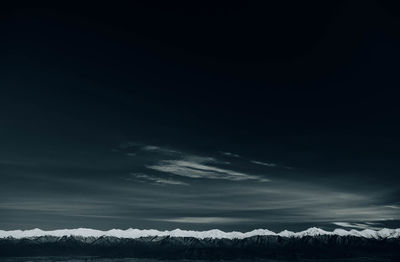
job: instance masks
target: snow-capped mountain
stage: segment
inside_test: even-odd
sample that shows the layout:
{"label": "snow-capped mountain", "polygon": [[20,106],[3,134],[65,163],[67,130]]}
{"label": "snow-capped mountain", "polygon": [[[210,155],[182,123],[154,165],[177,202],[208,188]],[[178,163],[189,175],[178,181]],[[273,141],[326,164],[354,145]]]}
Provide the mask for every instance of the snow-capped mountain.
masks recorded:
{"label": "snow-capped mountain", "polygon": [[236,259],[243,258],[247,259],[266,258],[270,259],[325,258],[357,258],[366,256],[386,261],[400,261],[400,229],[364,230],[360,231],[352,230],[337,229],[331,232],[316,228],[312,228],[299,232],[284,231],[277,233],[268,230],[260,229],[244,233],[240,232],[224,232],[219,230],[199,231],[188,231],[179,229],[168,231],[130,229],[124,230],[115,229],[107,231],[80,228],[72,229],[45,231],[39,229],[27,230],[0,231],[0,257],[59,256],[131,257],[140,258],[173,259],[198,259],[211,260]]}
{"label": "snow-capped mountain", "polygon": [[375,230],[367,229],[359,231],[355,230],[336,229],[331,232],[319,228],[313,227],[306,230],[298,232],[294,232],[286,230],[277,233],[264,229],[257,229],[246,233],[236,231],[230,232],[226,232],[216,229],[205,231],[196,231],[176,229],[169,231],[161,231],[152,229],[148,230],[132,229],[132,228],[125,230],[117,229],[113,229],[106,231],[85,228],[69,229],[64,229],[45,231],[37,228],[30,230],[14,230],[8,231],[0,230],[0,238],[7,238],[9,237],[17,239],[47,236],[59,237],[68,236],[95,237],[95,238],[104,236],[109,237],[123,238],[160,237],[190,237],[200,239],[210,238],[213,239],[243,239],[256,236],[270,236],[293,237],[299,238],[307,236],[333,235],[342,236],[351,236],[377,239],[392,238],[400,238],[400,229],[389,229],[385,228],[380,230]]}

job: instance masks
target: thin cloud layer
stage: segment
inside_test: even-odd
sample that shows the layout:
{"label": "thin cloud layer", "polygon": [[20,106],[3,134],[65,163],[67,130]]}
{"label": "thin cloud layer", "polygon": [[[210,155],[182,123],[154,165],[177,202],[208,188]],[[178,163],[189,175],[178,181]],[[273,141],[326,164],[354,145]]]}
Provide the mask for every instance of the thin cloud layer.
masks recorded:
{"label": "thin cloud layer", "polygon": [[227,152],[221,151],[220,154],[225,156],[237,158],[240,158],[240,156],[241,155],[237,154],[231,152]]}
{"label": "thin cloud layer", "polygon": [[365,222],[363,223],[359,222],[355,223],[349,222],[335,222],[332,224],[342,227],[352,228],[363,229],[370,229],[377,230],[382,229],[382,227],[378,227],[379,223],[373,222]]}
{"label": "thin cloud layer", "polygon": [[181,160],[163,160],[153,165],[146,166],[147,168],[158,171],[163,172],[169,173],[180,176],[198,179],[217,179],[233,181],[256,180],[262,182],[267,182],[271,180],[255,175],[249,175],[242,172],[217,167],[210,165],[215,161],[210,158],[188,157]]}
{"label": "thin cloud layer", "polygon": [[278,164],[272,163],[263,162],[259,161],[251,160],[250,162],[254,164],[259,165],[270,167],[276,167],[277,165]]}
{"label": "thin cloud layer", "polygon": [[[169,148],[157,146],[155,145],[151,145],[135,142],[125,142],[120,144],[118,148],[124,150],[133,150],[136,152],[140,151],[147,152],[164,154],[169,155],[180,154],[180,152]],[[130,154],[133,156],[137,155],[132,152],[128,152],[125,154]]]}
{"label": "thin cloud layer", "polygon": [[[349,189],[330,183],[310,179],[305,181],[301,170],[287,170],[283,164],[273,168],[263,165],[257,166],[244,156],[240,158],[230,158],[229,162],[218,152],[208,152],[196,153],[141,143],[131,143],[115,151],[105,150],[96,152],[108,154],[93,157],[92,162],[48,162],[49,158],[36,160],[42,165],[20,164],[14,159],[5,159],[14,164],[4,166],[6,171],[0,178],[0,212],[3,216],[0,220],[0,227],[12,229],[22,225],[26,228],[38,227],[55,228],[76,226],[80,227],[119,228],[132,227],[166,229],[175,227],[206,230],[210,228],[251,230],[255,228],[269,228],[275,230],[287,229],[296,230],[312,226],[321,226],[332,229],[336,226],[354,228],[393,227],[400,211],[396,196],[397,192],[394,188],[389,192],[376,187],[374,191]],[[15,187],[20,191],[15,194]]]}
{"label": "thin cloud layer", "polygon": [[141,173],[131,173],[131,176],[136,179],[147,182],[155,183],[161,185],[184,185],[186,186],[190,184],[178,180],[152,176]]}
{"label": "thin cloud layer", "polygon": [[135,142],[126,142],[120,144],[119,148],[126,155],[137,159],[143,163],[143,167],[148,170],[132,170],[132,174],[136,174],[136,178],[144,182],[154,183],[166,185],[188,185],[189,183],[181,181],[178,179],[164,178],[162,174],[150,175],[146,173],[149,171],[155,171],[170,175],[184,177],[190,179],[205,179],[233,181],[249,181],[268,182],[271,180],[259,174],[249,174],[248,172],[238,171],[236,162],[239,162],[240,155],[234,153],[221,151],[216,153],[233,158],[237,158],[238,161],[229,162],[221,160],[211,156],[201,156],[185,152],[175,149]]}
{"label": "thin cloud layer", "polygon": [[251,219],[240,218],[224,217],[178,217],[176,218],[155,219],[152,220],[160,221],[178,223],[199,224],[223,224],[238,223],[246,221],[251,221]]}
{"label": "thin cloud layer", "polygon": [[[136,150],[159,154],[159,156],[154,158],[154,163],[144,165],[148,169],[160,172],[193,179],[215,179],[233,181],[243,181],[250,180],[262,182],[269,182],[270,180],[260,175],[248,174],[244,172],[235,170],[229,162],[219,160],[214,157],[206,156],[200,156],[187,153],[174,149],[166,148],[158,146],[132,142],[121,143],[120,148],[127,149],[136,149]],[[237,154],[226,152],[218,152],[223,155],[235,158],[241,157]],[[217,165],[230,165],[229,168],[218,167]],[[133,154],[129,156],[137,156],[137,154]],[[163,181],[163,179],[159,179],[158,182]],[[131,154],[129,152],[124,154]],[[151,181],[153,179],[147,179]]]}

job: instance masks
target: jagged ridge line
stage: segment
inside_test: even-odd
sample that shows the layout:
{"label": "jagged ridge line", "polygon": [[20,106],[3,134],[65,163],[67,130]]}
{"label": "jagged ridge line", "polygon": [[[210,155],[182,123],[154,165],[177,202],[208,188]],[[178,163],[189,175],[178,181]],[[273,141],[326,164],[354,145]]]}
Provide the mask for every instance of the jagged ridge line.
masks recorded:
{"label": "jagged ridge line", "polygon": [[36,228],[31,230],[9,230],[11,231],[0,230],[0,238],[6,238],[10,237],[19,239],[24,238],[46,236],[62,237],[67,236],[94,237],[99,237],[104,236],[122,238],[134,238],[159,236],[182,237],[191,237],[201,239],[208,238],[225,239],[242,239],[255,236],[270,236],[297,237],[326,235],[352,236],[378,239],[385,238],[396,238],[400,237],[400,228],[396,229],[391,229],[385,228],[378,230],[365,229],[360,231],[352,229],[348,231],[344,229],[339,228],[332,231],[326,231],[319,228],[313,227],[303,231],[295,232],[285,230],[278,233],[265,229],[258,229],[245,233],[236,231],[226,232],[216,229],[205,231],[196,231],[176,229],[169,231],[162,231],[151,229],[147,230],[135,229],[130,228],[126,230],[117,229],[113,229],[105,231],[87,228],[67,229],[51,230],[47,231]]}

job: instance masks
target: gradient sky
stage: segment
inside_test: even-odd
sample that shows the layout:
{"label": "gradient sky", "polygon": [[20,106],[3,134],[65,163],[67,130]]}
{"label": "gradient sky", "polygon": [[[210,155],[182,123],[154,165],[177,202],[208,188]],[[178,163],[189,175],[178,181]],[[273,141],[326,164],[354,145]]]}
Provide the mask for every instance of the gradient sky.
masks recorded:
{"label": "gradient sky", "polygon": [[256,228],[301,230],[310,226],[356,228],[400,227],[400,130],[399,115],[400,7],[385,1],[311,1],[306,3],[257,4],[252,3],[209,5],[158,5],[54,7],[2,9],[0,17],[0,229],[46,229],[88,227],[102,229],[121,228],[188,229],[201,230],[214,228],[245,231]]}

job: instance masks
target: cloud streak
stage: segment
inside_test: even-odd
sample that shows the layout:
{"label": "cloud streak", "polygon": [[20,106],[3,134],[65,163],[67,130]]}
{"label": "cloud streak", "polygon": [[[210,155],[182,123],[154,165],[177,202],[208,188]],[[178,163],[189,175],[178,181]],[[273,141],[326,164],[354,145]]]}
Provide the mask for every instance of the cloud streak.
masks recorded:
{"label": "cloud streak", "polygon": [[160,185],[181,185],[186,186],[190,184],[178,180],[170,179],[163,178],[159,177],[152,176],[141,173],[131,173],[131,176],[139,180],[143,181],[150,182]]}
{"label": "cloud streak", "polygon": [[263,162],[259,161],[251,160],[250,162],[254,164],[259,165],[270,167],[276,167],[277,165],[278,164],[272,163]]}
{"label": "cloud streak", "polygon": [[245,173],[213,166],[210,164],[216,162],[213,158],[191,157],[187,157],[180,160],[163,160],[153,165],[147,165],[146,167],[150,169],[158,171],[172,174],[185,177],[197,179],[216,179],[234,181],[239,181],[254,180],[262,182],[269,182],[270,180],[261,176],[245,174]]}
{"label": "cloud streak", "polygon": [[225,224],[236,223],[240,222],[249,221],[250,219],[239,218],[225,217],[179,217],[175,218],[155,219],[151,219],[153,220],[167,222],[179,223],[200,224]]}
{"label": "cloud streak", "polygon": [[[145,152],[156,153],[164,154],[169,155],[180,154],[180,152],[169,148],[157,146],[155,145],[150,145],[141,143],[133,142],[124,142],[126,143],[122,143],[119,145],[119,149],[126,150],[132,150]],[[127,154],[132,154],[133,157],[136,154],[132,152],[128,152]]]}
{"label": "cloud streak", "polygon": [[355,223],[349,222],[333,222],[333,224],[338,226],[350,228],[365,229],[369,229],[378,230],[383,228],[381,227],[377,227],[378,224],[379,226],[379,223],[371,222],[365,222],[363,223],[359,222]]}
{"label": "cloud streak", "polygon": [[240,158],[240,156],[241,155],[237,154],[231,152],[227,152],[221,151],[220,154],[225,156],[237,158]]}

